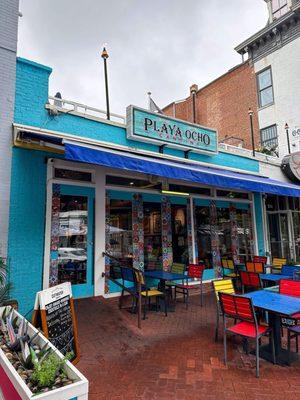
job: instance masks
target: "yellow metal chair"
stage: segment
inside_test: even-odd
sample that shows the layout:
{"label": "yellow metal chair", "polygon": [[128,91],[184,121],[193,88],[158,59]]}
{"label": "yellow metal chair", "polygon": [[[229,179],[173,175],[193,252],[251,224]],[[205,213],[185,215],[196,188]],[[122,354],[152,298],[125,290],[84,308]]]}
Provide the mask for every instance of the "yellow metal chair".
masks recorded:
{"label": "yellow metal chair", "polygon": [[271,268],[272,272],[279,273],[281,272],[282,266],[286,264],[287,263],[287,259],[285,258],[273,258],[272,262],[272,266]]}
{"label": "yellow metal chair", "polygon": [[165,316],[167,316],[167,302],[165,293],[162,292],[156,289],[155,289],[150,288],[149,290],[145,284],[145,277],[143,271],[139,271],[135,270],[135,275],[137,287],[137,291],[139,286],[139,283],[142,289],[141,292],[141,297],[144,298],[144,314],[143,318],[146,319],[146,315],[148,304],[149,303],[150,305],[151,298],[156,298],[156,306],[158,306],[158,301],[159,297],[164,299],[165,312]]}
{"label": "yellow metal chair", "polygon": [[218,339],[218,333],[219,319],[222,314],[220,306],[219,301],[218,293],[221,292],[229,294],[236,294],[232,279],[223,279],[221,280],[216,280],[212,282],[214,291],[216,298],[216,307],[217,311],[216,318],[215,339],[216,342]]}
{"label": "yellow metal chair", "polygon": [[[186,269],[186,265],[182,263],[173,263],[171,268],[171,272],[175,274],[184,274]],[[172,295],[172,288],[178,281],[177,282],[173,281],[166,281],[165,285],[169,288],[170,292],[171,297]]]}

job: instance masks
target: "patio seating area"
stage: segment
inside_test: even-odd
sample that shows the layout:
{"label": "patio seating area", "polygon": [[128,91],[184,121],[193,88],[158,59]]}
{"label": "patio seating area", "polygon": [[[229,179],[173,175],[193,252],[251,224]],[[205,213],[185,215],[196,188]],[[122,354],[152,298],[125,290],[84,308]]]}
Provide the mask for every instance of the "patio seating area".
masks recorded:
{"label": "patio seating area", "polygon": [[[176,312],[169,312],[167,317],[161,312],[151,311],[143,322],[143,329],[138,329],[135,315],[129,312],[131,308],[130,296],[123,298],[123,309],[118,309],[118,299],[89,298],[76,301],[81,358],[78,367],[90,381],[90,400],[121,400],[132,399],[155,400],[174,399],[178,400],[193,399],[211,399],[250,400],[258,399],[295,400],[299,398],[300,384],[300,361],[293,362],[290,366],[275,365],[260,358],[260,379],[255,378],[255,355],[246,355],[243,350],[243,340],[239,337],[227,336],[227,366],[224,365],[223,338],[223,326],[221,317],[219,329],[219,340],[215,343],[216,311],[216,297],[212,290],[212,285],[208,284],[204,286],[203,307],[199,303],[200,291],[190,296],[188,310],[180,298],[176,305]],[[283,347],[287,348],[286,328],[284,330]],[[295,340],[291,340],[291,348],[295,352]],[[267,338],[262,338],[263,345],[269,342]],[[250,351],[254,348],[250,341]]]}

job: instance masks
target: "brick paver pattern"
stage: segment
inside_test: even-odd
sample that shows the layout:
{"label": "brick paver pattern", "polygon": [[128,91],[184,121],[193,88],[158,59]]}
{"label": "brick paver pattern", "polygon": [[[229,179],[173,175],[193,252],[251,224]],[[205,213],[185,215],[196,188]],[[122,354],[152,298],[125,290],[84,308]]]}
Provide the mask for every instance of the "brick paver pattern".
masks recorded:
{"label": "brick paver pattern", "polygon": [[198,399],[213,400],[217,399],[240,400],[300,400],[300,361],[289,367],[281,367],[260,359],[260,379],[255,378],[255,356],[243,354],[241,341],[238,337],[228,340],[228,368],[223,363],[222,323],[220,326],[221,331],[218,343],[214,343],[215,305],[212,293],[206,293],[204,305],[200,308],[198,296],[192,296],[188,311],[180,301],[176,306],[176,312],[169,313],[166,318],[162,312],[149,312],[148,317],[142,324],[142,330],[137,329],[137,317],[124,309],[120,310],[116,299],[91,298],[76,301],[81,358],[77,366],[90,382],[90,400],[138,400],[191,400]]}

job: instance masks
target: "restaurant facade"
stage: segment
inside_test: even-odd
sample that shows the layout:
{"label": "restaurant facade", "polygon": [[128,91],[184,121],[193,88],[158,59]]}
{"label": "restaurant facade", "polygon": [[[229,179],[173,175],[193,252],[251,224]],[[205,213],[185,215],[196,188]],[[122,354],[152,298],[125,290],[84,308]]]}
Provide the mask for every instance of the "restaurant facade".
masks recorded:
{"label": "restaurant facade", "polygon": [[[48,88],[51,68],[20,58],[17,62],[15,110],[14,118],[8,256],[14,298],[21,301],[21,312],[26,313],[32,308],[36,291],[71,280],[74,297],[117,296],[119,289],[105,277],[112,259],[103,252],[139,269],[170,269],[173,263],[195,263],[199,261],[206,263],[205,281],[221,276],[221,259],[227,257],[241,264],[256,255],[284,257],[296,261],[299,257],[299,201],[300,187],[284,178],[275,180],[272,175],[261,174],[261,159],[218,147],[218,135],[215,130],[158,114],[133,106],[128,106],[126,119],[113,114],[109,121],[95,109],[76,103],[57,98],[49,98]],[[272,164],[270,171],[276,170],[280,177],[280,168]]]}

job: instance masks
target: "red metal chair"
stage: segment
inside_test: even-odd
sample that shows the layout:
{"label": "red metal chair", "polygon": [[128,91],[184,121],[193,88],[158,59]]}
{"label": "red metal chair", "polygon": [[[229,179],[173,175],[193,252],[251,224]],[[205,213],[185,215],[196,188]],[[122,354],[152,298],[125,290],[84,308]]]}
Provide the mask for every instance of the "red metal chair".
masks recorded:
{"label": "red metal chair", "polygon": [[262,282],[260,278],[259,273],[253,272],[244,271],[240,271],[240,275],[242,286],[242,291],[244,294],[245,288],[248,288],[252,290],[261,289],[262,289]]}
{"label": "red metal chair", "polygon": [[[275,365],[275,352],[273,331],[270,327],[258,324],[251,298],[219,292],[219,301],[223,315],[224,327],[224,361],[227,366],[227,333],[241,336],[247,339],[255,339],[256,347],[256,377],[259,377],[259,345],[261,337],[264,336],[269,335],[272,343],[273,361]],[[232,318],[242,321],[230,327],[227,327],[227,318]]]}
{"label": "red metal chair", "polygon": [[[300,333],[300,325],[298,325],[300,318],[300,313],[298,313],[293,315],[289,318],[281,318],[281,325],[287,328],[288,350],[288,364],[290,364],[291,346],[291,339],[296,339],[296,352],[299,353],[299,344],[298,340]],[[279,282],[279,293],[287,295],[296,297],[300,297],[300,281],[297,281],[285,279],[281,279]]]}
{"label": "red metal chair", "polygon": [[[187,277],[186,282],[185,282],[181,284],[176,284],[175,287],[175,291],[174,296],[176,301],[176,298],[177,292],[183,294],[184,298],[184,302],[186,303],[186,308],[188,308],[189,295],[189,291],[193,289],[197,289],[200,288],[200,293],[201,299],[200,303],[202,307],[203,305],[203,285],[202,280],[203,276],[203,272],[205,269],[205,264],[201,263],[202,264],[189,264],[187,268]],[[201,282],[197,284],[193,283],[192,279],[196,279]]]}

